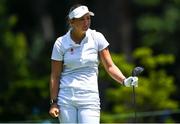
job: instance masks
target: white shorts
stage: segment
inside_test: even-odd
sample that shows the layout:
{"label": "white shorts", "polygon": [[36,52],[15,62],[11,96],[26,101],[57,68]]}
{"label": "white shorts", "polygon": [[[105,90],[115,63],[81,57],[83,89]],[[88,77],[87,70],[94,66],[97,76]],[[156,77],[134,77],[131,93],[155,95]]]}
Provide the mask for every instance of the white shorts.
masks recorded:
{"label": "white shorts", "polygon": [[74,123],[95,124],[99,124],[100,122],[100,104],[99,93],[94,92],[86,90],[82,90],[71,88],[61,88],[58,97],[58,103],[60,111],[60,115],[59,117],[60,123]]}

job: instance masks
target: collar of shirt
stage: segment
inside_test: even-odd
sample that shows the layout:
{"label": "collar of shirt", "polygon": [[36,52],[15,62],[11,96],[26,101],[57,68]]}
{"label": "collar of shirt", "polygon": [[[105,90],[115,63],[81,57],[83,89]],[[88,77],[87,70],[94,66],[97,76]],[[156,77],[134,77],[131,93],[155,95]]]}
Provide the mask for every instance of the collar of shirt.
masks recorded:
{"label": "collar of shirt", "polygon": [[82,40],[80,44],[75,43],[71,38],[70,34],[70,30],[68,31],[69,45],[75,47],[81,46],[82,45],[86,43],[87,41],[88,43],[88,38],[89,32],[88,34],[89,30],[89,28],[86,32],[86,34],[84,38]]}

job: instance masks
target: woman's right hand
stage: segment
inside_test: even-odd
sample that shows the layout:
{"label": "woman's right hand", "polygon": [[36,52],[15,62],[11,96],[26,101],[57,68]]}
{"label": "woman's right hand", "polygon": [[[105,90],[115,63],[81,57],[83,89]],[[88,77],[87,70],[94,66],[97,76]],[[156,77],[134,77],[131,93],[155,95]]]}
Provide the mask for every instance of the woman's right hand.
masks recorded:
{"label": "woman's right hand", "polygon": [[57,104],[52,104],[50,108],[49,113],[51,116],[55,118],[59,116],[60,110],[59,112],[59,108]]}

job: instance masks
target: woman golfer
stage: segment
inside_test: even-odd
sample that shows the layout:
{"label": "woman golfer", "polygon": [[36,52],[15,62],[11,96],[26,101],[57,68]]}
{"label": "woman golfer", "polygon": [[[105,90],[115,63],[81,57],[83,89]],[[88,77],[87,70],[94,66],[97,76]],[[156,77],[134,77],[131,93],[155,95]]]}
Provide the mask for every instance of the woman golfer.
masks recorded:
{"label": "woman golfer", "polygon": [[60,37],[55,41],[54,46],[52,52],[51,60],[50,95],[50,107],[49,114],[53,117],[59,117],[60,123],[87,123],[96,124],[100,123],[100,102],[99,95],[97,77],[98,79],[98,67],[99,61],[99,57],[105,69],[111,77],[121,84],[128,86],[137,85],[137,77],[132,77],[126,78],[112,61],[111,56],[108,49],[109,44],[103,35],[103,34],[94,30],[90,29],[91,16],[94,16],[94,13],[88,10],[87,6],[81,5],[74,5],[70,10],[68,15],[68,19],[70,27],[69,31],[64,35]]}

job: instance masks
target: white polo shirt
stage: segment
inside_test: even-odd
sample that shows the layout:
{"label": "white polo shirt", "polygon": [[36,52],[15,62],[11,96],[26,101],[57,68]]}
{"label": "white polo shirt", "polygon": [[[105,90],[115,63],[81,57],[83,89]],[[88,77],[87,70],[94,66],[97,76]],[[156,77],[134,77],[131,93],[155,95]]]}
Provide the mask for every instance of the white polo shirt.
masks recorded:
{"label": "white polo shirt", "polygon": [[70,35],[70,31],[69,31],[63,36],[58,38],[55,42],[52,52],[51,59],[54,60],[59,61],[63,61],[64,66],[63,68],[63,72],[61,73],[60,82],[60,88],[63,88],[67,87],[80,89],[93,91],[94,92],[98,92],[98,83],[97,85],[98,77],[98,64],[99,66],[98,52],[102,50],[108,46],[109,44],[105,38],[100,32],[95,32],[97,31],[89,29],[86,31],[86,35],[80,44],[76,44],[71,38]]}

